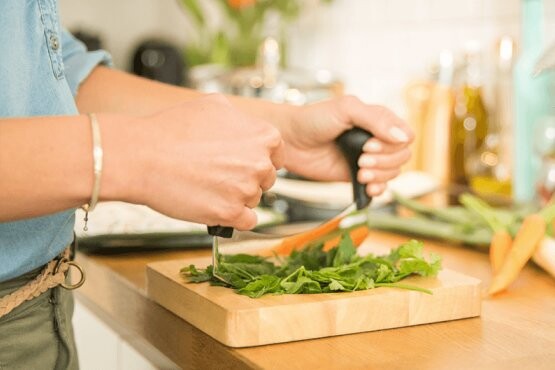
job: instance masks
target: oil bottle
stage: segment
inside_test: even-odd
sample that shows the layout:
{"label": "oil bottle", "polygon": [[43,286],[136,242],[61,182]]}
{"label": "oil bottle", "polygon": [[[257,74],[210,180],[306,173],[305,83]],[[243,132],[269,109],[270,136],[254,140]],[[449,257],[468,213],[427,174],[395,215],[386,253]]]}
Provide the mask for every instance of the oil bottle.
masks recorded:
{"label": "oil bottle", "polygon": [[512,125],[513,117],[511,85],[512,81],[512,70],[514,50],[514,41],[509,37],[505,36],[500,39],[497,50],[497,62],[494,89],[494,106],[490,116],[489,129],[482,147],[473,155],[469,159],[466,164],[466,168],[472,190],[483,196],[491,198],[503,195],[507,201],[511,198],[512,148]]}
{"label": "oil bottle", "polygon": [[480,57],[480,52],[478,46],[474,44],[467,48],[465,58],[463,82],[456,94],[454,107],[450,127],[449,151],[450,165],[450,183],[457,188],[466,188],[469,184],[468,168],[467,162],[484,144],[488,131],[489,119],[482,95],[482,89]]}

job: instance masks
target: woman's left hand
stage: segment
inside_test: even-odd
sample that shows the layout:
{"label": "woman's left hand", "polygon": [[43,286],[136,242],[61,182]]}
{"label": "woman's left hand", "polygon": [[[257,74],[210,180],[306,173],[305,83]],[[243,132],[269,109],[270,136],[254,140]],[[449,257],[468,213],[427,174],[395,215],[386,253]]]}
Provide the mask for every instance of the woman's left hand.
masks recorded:
{"label": "woman's left hand", "polygon": [[402,165],[407,162],[411,154],[408,146],[413,141],[414,135],[408,125],[391,111],[382,106],[365,104],[355,97],[347,96],[301,107],[296,110],[291,121],[287,125],[280,127],[285,143],[285,167],[292,172],[309,178],[321,180],[349,180],[349,172],[347,164],[335,143],[335,139],[343,132],[355,126],[362,128],[372,133],[374,137],[366,142],[363,148],[363,153],[359,159],[358,181],[367,185],[367,193],[372,196],[381,194],[385,189],[387,181],[397,176]]}

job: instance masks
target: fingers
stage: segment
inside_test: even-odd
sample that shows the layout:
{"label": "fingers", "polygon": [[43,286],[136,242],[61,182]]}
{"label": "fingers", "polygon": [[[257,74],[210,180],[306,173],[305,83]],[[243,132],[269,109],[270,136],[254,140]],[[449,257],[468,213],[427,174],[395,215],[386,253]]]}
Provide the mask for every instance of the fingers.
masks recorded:
{"label": "fingers", "polygon": [[249,208],[255,208],[260,202],[263,192],[261,188],[258,188],[258,190],[255,195],[253,195],[247,199],[245,201],[245,205]]}
{"label": "fingers", "polygon": [[264,145],[268,148],[270,158],[273,165],[276,170],[281,168],[284,166],[285,158],[284,142],[281,135],[280,131],[273,126],[266,123],[262,121],[257,124],[263,125],[265,130],[263,135],[261,135],[261,139],[264,141]]}
{"label": "fingers", "polygon": [[358,164],[360,168],[358,173],[357,178],[360,183],[367,184],[367,193],[371,196],[376,196],[382,193],[386,188],[386,183],[396,177],[400,174],[400,167],[410,159],[411,153],[408,148],[404,147],[396,151],[389,151],[376,154],[363,153],[359,158]]}
{"label": "fingers", "polygon": [[271,165],[271,169],[265,172],[262,177],[260,184],[260,187],[261,191],[266,191],[270,189],[274,184],[276,180],[277,176],[277,172],[275,168]]}
{"label": "fingers", "polygon": [[241,231],[250,230],[254,228],[257,224],[257,216],[256,212],[252,209],[245,207],[242,210],[242,211],[235,221],[233,225],[236,229]]}
{"label": "fingers", "polygon": [[360,168],[392,169],[399,168],[409,160],[411,156],[411,151],[407,148],[403,148],[398,151],[382,154],[384,153],[374,154],[364,153],[359,157],[358,164]]}
{"label": "fingers", "polygon": [[357,176],[358,181],[363,184],[378,183],[386,182],[394,178],[400,174],[400,169],[385,170],[373,169],[359,169]]}
{"label": "fingers", "polygon": [[278,170],[284,167],[285,163],[285,145],[283,140],[280,135],[279,141],[277,145],[272,151],[270,157],[271,160],[273,164],[275,170]]}
{"label": "fingers", "polygon": [[236,212],[231,213],[234,217],[227,219],[220,223],[220,224],[224,225],[228,225],[238,230],[244,231],[245,230],[250,230],[254,228],[257,224],[257,216],[256,212],[252,209],[247,207],[242,207]]}
{"label": "fingers", "polygon": [[367,153],[392,153],[397,152],[409,146],[409,143],[392,144],[387,142],[385,142],[376,138],[372,138],[365,143],[363,147],[363,151]]}
{"label": "fingers", "polygon": [[232,227],[241,230],[249,230],[254,228],[257,224],[257,215],[255,211],[249,207],[237,205],[229,205],[226,207],[215,208],[212,212],[213,217],[209,217],[211,218],[205,222],[209,225],[219,225]]}
{"label": "fingers", "polygon": [[371,196],[377,196],[381,194],[385,191],[386,187],[386,184],[384,183],[373,183],[368,185],[367,185],[366,189],[367,193]]}
{"label": "fingers", "polygon": [[340,109],[347,120],[351,121],[356,126],[360,127],[369,131],[379,140],[391,144],[408,144],[414,139],[414,135],[409,125],[388,109],[382,106],[365,104],[357,98],[350,96],[346,96],[339,100]]}

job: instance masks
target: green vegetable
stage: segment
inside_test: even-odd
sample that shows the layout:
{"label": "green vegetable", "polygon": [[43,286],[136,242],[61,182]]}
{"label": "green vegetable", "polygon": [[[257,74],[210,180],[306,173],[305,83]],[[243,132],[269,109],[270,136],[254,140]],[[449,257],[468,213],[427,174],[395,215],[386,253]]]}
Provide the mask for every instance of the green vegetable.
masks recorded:
{"label": "green vegetable", "polygon": [[500,230],[505,230],[507,227],[498,217],[494,209],[487,204],[486,202],[479,198],[470,194],[463,194],[459,197],[459,201],[472,212],[478,217],[482,220],[491,228],[494,233]]}
{"label": "green vegetable", "polygon": [[208,282],[212,284],[235,289],[237,293],[255,298],[268,294],[308,294],[365,290],[377,287],[391,287],[414,290],[432,294],[429,290],[398,282],[409,275],[436,276],[441,267],[441,258],[432,253],[427,261],[423,254],[423,243],[414,240],[404,243],[388,255],[382,256],[369,255],[362,257],[356,254],[356,249],[348,233],[343,233],[338,245],[327,252],[323,251],[323,243],[311,245],[300,251],[295,251],[278,265],[264,257],[241,254],[233,255],[220,255],[220,266],[218,274],[225,282],[214,277],[212,265],[200,270],[193,265],[183,268],[180,274],[190,282],[195,283]]}
{"label": "green vegetable", "polygon": [[415,212],[415,213],[441,221],[452,223],[461,224],[474,225],[476,222],[475,217],[466,209],[464,207],[456,206],[440,208],[426,205],[415,200],[404,197],[394,192],[394,200],[399,204]]}
{"label": "green vegetable", "polygon": [[[417,201],[394,194],[396,203],[410,209],[414,214],[408,217],[401,216],[380,210],[368,210],[367,224],[370,228],[412,235],[418,237],[435,239],[472,246],[483,251],[487,251],[493,234],[492,230],[506,229],[512,237],[517,233],[524,218],[531,213],[537,212],[537,207],[532,204],[518,204],[508,208],[493,208],[479,198],[469,194],[464,194],[458,199],[463,206],[432,207]],[[552,211],[555,215],[555,210],[544,211],[544,216],[549,217]],[[554,230],[549,229],[548,234]]]}
{"label": "green vegetable", "polygon": [[490,228],[485,225],[481,226],[475,226],[471,228],[467,225],[463,225],[454,223],[449,223],[422,217],[402,217],[379,211],[370,210],[368,216],[368,227],[376,229],[397,232],[420,237],[430,238],[471,245],[477,248],[481,248],[488,245],[491,239],[492,233]]}

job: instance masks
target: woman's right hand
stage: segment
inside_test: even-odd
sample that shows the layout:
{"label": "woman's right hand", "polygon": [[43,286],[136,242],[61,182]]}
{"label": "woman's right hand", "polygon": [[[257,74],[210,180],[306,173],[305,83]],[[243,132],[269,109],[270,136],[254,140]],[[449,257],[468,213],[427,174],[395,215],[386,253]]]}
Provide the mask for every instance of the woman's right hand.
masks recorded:
{"label": "woman's right hand", "polygon": [[[268,123],[242,114],[223,95],[209,95],[179,105],[147,117],[133,118],[123,124],[102,124],[103,116],[99,115],[104,144],[104,173],[102,187],[108,191],[101,197],[143,204],[171,217],[211,225],[230,226],[240,230],[252,229],[257,221],[253,208],[259,203],[262,193],[274,184],[277,170],[283,166],[284,158],[282,138],[278,130]],[[117,189],[114,193],[108,189]]]}

